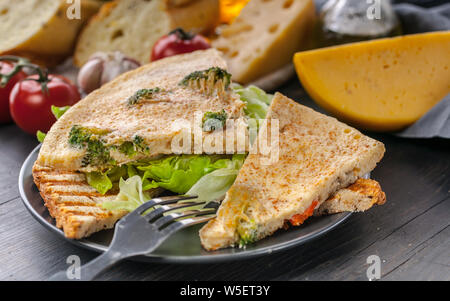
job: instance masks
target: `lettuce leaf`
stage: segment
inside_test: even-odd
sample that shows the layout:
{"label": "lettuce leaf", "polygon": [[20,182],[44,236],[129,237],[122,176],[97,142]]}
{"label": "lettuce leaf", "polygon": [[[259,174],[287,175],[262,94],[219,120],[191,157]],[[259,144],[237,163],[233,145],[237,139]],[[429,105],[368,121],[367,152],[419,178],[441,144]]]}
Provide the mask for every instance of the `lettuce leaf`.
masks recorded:
{"label": "lettuce leaf", "polygon": [[105,174],[101,172],[88,172],[90,173],[86,173],[86,177],[88,184],[96,189],[99,193],[104,194],[112,188],[113,186],[112,182],[109,177]]}
{"label": "lettuce leaf", "polygon": [[43,142],[46,136],[46,134],[39,130],[38,130],[36,134],[37,139],[40,143],[44,143]]}
{"label": "lettuce leaf", "polygon": [[102,207],[108,210],[120,210],[133,211],[142,204],[148,201],[149,197],[143,192],[142,187],[142,180],[140,176],[136,175],[136,176],[131,177],[125,181],[121,177],[119,184],[120,192],[117,196],[114,201],[106,201],[102,203]]}
{"label": "lettuce leaf", "polygon": [[[55,117],[57,119],[58,119],[66,112],[71,108],[71,106],[57,107],[53,105],[51,107],[51,111]],[[42,144],[46,136],[46,133],[41,132],[43,131],[38,130],[36,133],[37,140]]]}
{"label": "lettuce leaf", "polygon": [[217,200],[221,200],[234,182],[245,159],[245,155],[234,155],[232,160],[228,161],[226,167],[216,170],[210,173],[205,175],[196,182],[186,194],[189,195],[196,195],[199,197],[195,200],[202,201],[206,201],[208,202]]}
{"label": "lettuce leaf", "polygon": [[99,193],[104,194],[108,191],[113,187],[113,183],[118,182],[122,178],[128,178],[127,167],[125,166],[119,166],[111,169],[106,172],[90,172],[86,173],[86,177],[88,184],[96,189]]}
{"label": "lettuce leaf", "polygon": [[56,119],[58,119],[66,112],[71,108],[71,106],[67,106],[59,107],[52,105],[51,108],[51,110]]}
{"label": "lettuce leaf", "polygon": [[[245,159],[245,155],[235,155],[231,158],[220,159],[215,156],[198,155],[186,156],[171,156],[160,160],[156,160],[149,165],[145,166],[137,166],[138,169],[142,169],[146,172],[151,171],[154,176],[170,178],[164,182],[158,182],[154,180],[150,182],[147,181],[147,185],[159,187],[174,185],[179,185],[174,189],[182,191],[181,194],[198,195],[197,201],[212,201],[222,199],[233,183]],[[149,200],[149,197],[145,194],[144,190],[146,190],[144,182],[140,175],[135,175],[125,180],[121,178],[119,183],[120,193],[113,201],[107,201],[102,204],[103,208],[110,210],[124,210],[131,211],[135,209],[143,203]],[[107,183],[104,177],[108,178],[106,174],[99,174],[97,178],[101,184],[100,179]],[[190,207],[185,210],[201,209],[205,204],[195,207]],[[197,181],[188,177],[197,177],[201,172],[203,174]],[[162,170],[167,167],[170,170]],[[186,188],[190,185],[190,189]]]}
{"label": "lettuce leaf", "polygon": [[250,118],[255,119],[264,119],[267,113],[268,108],[272,100],[273,95],[267,93],[261,89],[257,87],[252,85],[245,88],[237,84],[233,84],[233,88],[234,92],[238,94],[240,98],[246,105],[244,109],[245,114]]}
{"label": "lettuce leaf", "polygon": [[231,159],[220,158],[219,156],[198,155],[174,155],[158,160],[151,161],[145,166],[137,166],[137,169],[144,172],[142,179],[143,179],[143,189],[146,190],[159,187],[169,190],[178,194],[184,194],[191,189],[192,186],[205,175],[218,169],[227,167],[230,163]]}
{"label": "lettuce leaf", "polygon": [[233,84],[232,89],[233,87],[234,92],[238,94],[240,98],[245,104],[244,113],[246,114],[248,125],[250,142],[252,145],[256,138],[260,125],[265,118],[270,104],[273,98],[273,95],[267,93],[261,89],[257,87],[252,85],[245,88],[237,84]]}

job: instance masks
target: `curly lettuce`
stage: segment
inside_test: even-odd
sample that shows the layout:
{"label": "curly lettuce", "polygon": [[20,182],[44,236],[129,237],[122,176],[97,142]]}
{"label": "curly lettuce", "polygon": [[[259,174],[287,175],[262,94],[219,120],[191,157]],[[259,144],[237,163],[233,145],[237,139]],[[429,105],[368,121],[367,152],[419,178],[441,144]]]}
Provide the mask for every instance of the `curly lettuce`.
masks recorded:
{"label": "curly lettuce", "polygon": [[160,187],[178,194],[184,194],[191,189],[191,187],[205,175],[219,169],[222,169],[228,166],[231,159],[225,158],[221,158],[220,156],[198,155],[174,155],[158,160],[150,161],[147,165],[141,166],[137,166],[138,171],[144,172],[142,177],[143,181],[143,189],[146,190]]}
{"label": "curly lettuce", "polygon": [[[178,194],[195,195],[199,197],[195,200],[208,202],[222,199],[233,183],[245,159],[245,154],[229,157],[201,155],[192,155],[170,156],[145,163],[138,163],[131,165],[120,167],[113,171],[109,171],[105,173],[95,172],[87,174],[88,181],[90,185],[96,188],[99,192],[103,193],[112,187],[113,182],[112,177],[121,175],[119,184],[120,192],[115,200],[104,203],[103,208],[111,210],[124,210],[131,211],[137,208],[146,198],[144,191],[151,189],[160,187],[171,191]],[[124,177],[129,177],[125,181]],[[141,192],[144,193],[141,198]]]}

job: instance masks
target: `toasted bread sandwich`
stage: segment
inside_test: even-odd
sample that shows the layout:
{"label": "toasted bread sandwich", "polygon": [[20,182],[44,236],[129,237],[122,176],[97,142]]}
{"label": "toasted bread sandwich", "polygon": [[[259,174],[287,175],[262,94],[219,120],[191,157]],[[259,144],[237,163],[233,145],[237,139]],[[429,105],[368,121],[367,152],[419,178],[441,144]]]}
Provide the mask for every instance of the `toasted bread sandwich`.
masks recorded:
{"label": "toasted bread sandwich", "polygon": [[[244,245],[261,239],[282,228],[286,221],[291,220],[293,225],[299,225],[327,200],[340,190],[347,187],[372,170],[381,159],[385,150],[383,144],[338,121],[334,118],[323,115],[299,104],[282,95],[277,93],[272,101],[265,121],[267,125],[278,120],[279,126],[279,149],[270,150],[279,153],[278,160],[270,165],[264,163],[259,154],[249,153],[234,183],[228,191],[217,213],[217,217],[206,224],[200,231],[201,243],[206,250],[213,250],[235,245]],[[253,147],[258,146],[258,140],[266,138],[269,131],[260,130]]]}
{"label": "toasted bread sandwich", "polygon": [[[215,155],[193,155],[199,142],[194,139],[194,131],[188,131],[187,140],[183,142],[192,146],[181,148],[175,156],[171,142],[186,128],[199,129],[205,141],[219,134],[214,131],[201,128],[210,120],[204,117],[214,115],[225,123],[225,119],[238,119],[243,113],[244,104],[230,87],[230,75],[225,71],[226,65],[216,50],[211,49],[164,59],[125,74],[87,96],[68,111],[57,121],[46,135],[33,170],[34,179],[50,213],[69,238],[82,238],[102,229],[111,228],[127,211],[120,208],[103,207],[104,203],[115,200],[119,192],[118,179],[141,175],[147,198],[154,196],[164,188],[175,193],[186,193],[203,174],[227,167],[231,171],[243,161],[242,155],[234,160],[219,148]],[[231,153],[237,153],[238,149],[233,143]],[[240,152],[245,153],[247,147],[244,143]],[[233,127],[227,127],[223,132],[232,131]],[[196,113],[200,114],[200,120],[195,118]]]}
{"label": "toasted bread sandwich", "polygon": [[[164,59],[125,74],[92,93],[69,110],[58,120],[47,134],[33,169],[34,179],[50,213],[68,238],[80,239],[103,229],[112,228],[116,221],[143,202],[165,190],[178,194],[198,195],[199,199],[208,201],[226,198],[215,221],[207,225],[201,232],[202,242],[206,249],[214,249],[234,244],[247,234],[241,234],[244,217],[254,213],[259,228],[258,216],[265,216],[260,220],[270,226],[251,240],[258,239],[273,232],[285,222],[298,226],[313,213],[317,215],[347,211],[362,211],[384,202],[384,195],[376,181],[359,179],[363,175],[373,169],[384,152],[382,145],[347,126],[295,103],[280,95],[276,96],[270,108],[271,96],[254,87],[245,88],[232,86],[225,63],[216,50],[207,50]],[[274,118],[280,119],[280,159],[271,172],[265,167],[259,168],[256,161],[261,157],[250,150],[250,120],[264,117],[269,108],[266,125]],[[236,137],[239,127],[228,121],[243,120],[245,144],[234,143],[211,153],[195,147],[212,139],[219,145],[230,135]],[[183,126],[194,128],[182,146],[189,146],[174,151],[173,142],[185,128],[176,126],[181,119]],[[242,211],[228,216],[224,213],[231,206]],[[195,128],[202,133],[200,141],[194,136]],[[265,126],[261,128],[257,141],[261,141]],[[274,205],[258,213],[268,203]],[[200,121],[194,117],[198,112],[201,117]],[[221,225],[231,221],[231,227]],[[253,200],[262,197],[258,203]]]}

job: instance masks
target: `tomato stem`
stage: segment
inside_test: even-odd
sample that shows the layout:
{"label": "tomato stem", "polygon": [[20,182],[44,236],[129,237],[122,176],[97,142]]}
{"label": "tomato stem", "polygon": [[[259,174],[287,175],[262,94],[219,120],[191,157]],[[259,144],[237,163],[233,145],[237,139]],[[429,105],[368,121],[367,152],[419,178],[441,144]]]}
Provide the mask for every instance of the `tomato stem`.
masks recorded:
{"label": "tomato stem", "polygon": [[0,61],[14,62],[14,67],[9,73],[5,74],[0,74],[0,87],[5,87],[11,78],[21,71],[25,68],[29,68],[38,74],[38,79],[24,79],[27,80],[33,80],[41,84],[42,91],[45,93],[48,93],[48,89],[47,84],[50,80],[48,76],[48,69],[43,69],[39,66],[35,64],[30,63],[28,59],[20,57],[8,55],[6,56],[0,56]]}
{"label": "tomato stem", "polygon": [[195,36],[190,33],[185,31],[181,28],[177,28],[175,29],[169,33],[169,35],[174,34],[180,39],[183,40],[190,40]]}

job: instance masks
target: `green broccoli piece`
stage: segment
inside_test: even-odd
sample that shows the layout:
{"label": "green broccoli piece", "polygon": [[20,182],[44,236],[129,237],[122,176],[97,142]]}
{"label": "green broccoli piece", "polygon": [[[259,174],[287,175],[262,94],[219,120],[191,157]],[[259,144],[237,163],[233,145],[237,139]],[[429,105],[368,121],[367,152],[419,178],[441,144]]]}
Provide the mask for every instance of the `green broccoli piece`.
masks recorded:
{"label": "green broccoli piece", "polygon": [[154,88],[148,89],[141,89],[139,90],[133,95],[128,99],[128,105],[133,105],[137,104],[140,100],[145,99],[150,99],[152,98],[154,94],[161,92],[161,89],[158,87]]}
{"label": "green broccoli piece", "polygon": [[203,117],[202,120],[202,127],[203,131],[208,132],[209,132],[224,128],[226,121],[227,117],[228,117],[226,112],[222,108],[222,111],[218,112],[206,112]]}
{"label": "green broccoli piece", "polygon": [[121,144],[118,148],[119,152],[123,153],[129,157],[133,157],[137,152],[141,152],[145,153],[149,151],[149,148],[142,137],[141,137],[137,135],[133,138],[133,141],[127,141]]}
{"label": "green broccoli piece", "polygon": [[183,78],[183,79],[179,84],[183,86],[188,86],[192,88],[205,89],[209,92],[215,88],[209,85],[218,86],[215,84],[220,83],[221,90],[227,90],[231,83],[231,74],[225,70],[221,68],[217,67],[212,67],[206,70],[196,71],[191,73]]}
{"label": "green broccoli piece", "polygon": [[237,230],[239,237],[239,247],[243,247],[247,245],[256,241],[257,237],[257,225],[256,223],[253,219],[249,221],[242,221],[238,224],[237,229]]}

